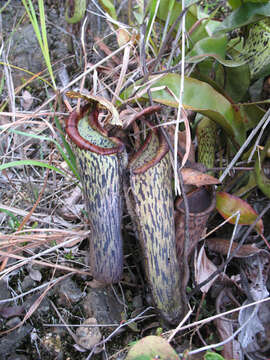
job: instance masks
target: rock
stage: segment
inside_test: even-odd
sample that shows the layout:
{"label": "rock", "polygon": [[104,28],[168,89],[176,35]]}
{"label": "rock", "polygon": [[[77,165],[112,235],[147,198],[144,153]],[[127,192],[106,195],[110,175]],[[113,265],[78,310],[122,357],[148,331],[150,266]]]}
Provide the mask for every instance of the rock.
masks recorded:
{"label": "rock", "polygon": [[132,301],[133,305],[135,309],[139,309],[143,307],[143,300],[141,295],[138,295],[134,297]]}
{"label": "rock", "polygon": [[121,314],[124,310],[123,305],[118,302],[113,292],[110,287],[99,289],[90,289],[88,295],[83,301],[83,306],[86,316],[96,318],[99,324],[119,324],[122,319]]}
{"label": "rock", "polygon": [[78,338],[78,341],[79,345],[86,349],[90,350],[92,348],[101,341],[102,337],[99,327],[92,327],[94,326],[88,327],[84,327],[83,325],[96,325],[98,321],[94,318],[88,318],[82,323],[82,326],[77,329],[76,334]]}
{"label": "rock", "polygon": [[[0,300],[2,300],[10,298],[11,296],[6,283],[4,280],[0,280]],[[9,303],[5,303],[1,304],[0,302],[0,308],[2,305],[6,305]]]}
{"label": "rock", "polygon": [[21,284],[22,291],[25,292],[31,289],[36,286],[36,283],[28,274],[23,280]]}
{"label": "rock", "polygon": [[64,306],[69,306],[74,303],[76,303],[83,298],[86,294],[80,290],[76,283],[70,278],[68,278],[61,282],[58,295],[58,304]]}
{"label": "rock", "polygon": [[[48,315],[49,313],[50,307],[50,303],[47,297],[45,297],[39,305],[36,311],[37,311],[38,314],[43,315]],[[40,296],[40,293],[36,293],[36,294],[29,296],[24,303],[25,310],[28,311],[29,311],[30,307],[37,301]]]}
{"label": "rock", "polygon": [[0,360],[5,360],[9,357],[8,356],[14,353],[18,347],[20,347],[23,342],[25,341],[29,341],[29,337],[28,336],[32,330],[32,326],[29,324],[26,325],[21,327],[17,329],[12,332],[5,335],[0,339],[0,347],[1,351],[0,356]]}
{"label": "rock", "polygon": [[11,355],[10,358],[9,356],[7,360],[26,360],[30,359],[26,357],[27,356],[17,354],[13,354],[15,355]]}
{"label": "rock", "polygon": [[21,319],[17,316],[12,318],[6,322],[6,328],[8,328],[9,329],[14,327],[18,325],[21,321]]}

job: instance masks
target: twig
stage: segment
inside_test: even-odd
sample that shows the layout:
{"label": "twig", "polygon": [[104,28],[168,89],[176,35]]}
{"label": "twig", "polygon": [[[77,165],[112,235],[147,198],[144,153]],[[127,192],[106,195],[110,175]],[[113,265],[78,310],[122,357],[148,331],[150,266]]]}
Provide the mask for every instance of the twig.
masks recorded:
{"label": "twig", "polygon": [[50,303],[60,319],[62,321],[64,326],[67,330],[69,334],[75,342],[77,344],[81,346],[79,343],[78,338],[71,330],[67,324],[66,323],[62,316],[53,302],[50,299]]}
{"label": "twig", "polygon": [[95,352],[96,348],[102,345],[110,340],[121,328],[126,326],[136,321],[137,320],[141,319],[142,315],[149,310],[154,309],[153,307],[148,307],[139,314],[134,318],[129,320],[124,323],[119,325],[109,336],[99,343],[95,345],[90,353],[86,359],[86,360],[90,360],[92,356]]}
{"label": "twig", "polygon": [[244,323],[231,335],[224,340],[218,343],[214,344],[207,345],[198,349],[188,352],[188,355],[193,355],[201,352],[204,351],[222,346],[229,342],[235,338],[237,334],[239,334],[246,326],[256,313],[258,309],[258,304],[256,304],[254,309],[252,312],[252,313]]}
{"label": "twig", "polygon": [[256,219],[249,227],[245,234],[242,238],[238,244],[238,245],[228,258],[226,259],[222,265],[220,265],[218,269],[214,272],[204,281],[199,284],[190,292],[189,297],[190,298],[202,287],[222,272],[223,270],[237,253],[256,225],[259,220],[265,215],[270,208],[270,201],[267,206],[260,214]]}
{"label": "twig", "polygon": [[266,126],[270,121],[270,109],[268,109],[268,110],[262,118],[258,124],[252,131],[242,146],[232,160],[226,169],[220,177],[219,179],[221,183],[228,174],[238,159],[239,159],[243,152],[249,144],[250,142],[256,134],[262,125]]}
{"label": "twig", "polygon": [[[244,305],[243,305],[234,309],[229,310],[225,312],[214,315],[204,319],[185,325],[178,329],[178,332],[181,331],[191,328],[192,328],[199,325],[203,325],[210,322],[214,320],[225,316],[236,312],[255,305],[260,304],[265,302],[270,301],[270,297],[268,297],[263,299]],[[164,335],[169,334],[173,331],[174,333],[174,330],[172,330],[165,333],[164,334]]]}
{"label": "twig", "polygon": [[[23,260],[23,261],[5,270],[0,273],[1,276],[0,279],[4,277],[6,275],[19,267],[28,263],[35,260],[37,258],[52,252],[57,249],[64,246],[69,243],[75,240],[73,239],[69,239],[69,240],[43,251],[43,252],[36,254],[31,257],[27,258],[18,255],[8,254],[6,252],[0,251],[0,255],[10,256],[9,257]],[[44,262],[36,261],[36,263],[41,263],[39,264],[51,267],[54,267],[68,271],[80,273],[86,275],[90,275],[90,274],[84,271],[77,269],[73,269],[65,266],[61,266],[56,264],[51,264]]]}
{"label": "twig", "polygon": [[15,296],[11,298],[0,300],[0,304],[6,303],[19,300],[20,299],[36,291],[38,291],[47,286],[51,286],[49,285],[53,284],[58,281],[58,277],[57,279],[52,280],[49,282],[43,283],[43,284],[28,291],[19,295]]}

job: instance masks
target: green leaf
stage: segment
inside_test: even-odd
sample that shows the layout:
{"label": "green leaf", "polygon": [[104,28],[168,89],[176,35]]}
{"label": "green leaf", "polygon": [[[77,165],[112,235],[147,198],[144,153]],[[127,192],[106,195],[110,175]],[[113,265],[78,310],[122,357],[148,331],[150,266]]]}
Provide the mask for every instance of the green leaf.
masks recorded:
{"label": "green leaf", "polygon": [[[196,111],[204,115],[217,122],[229,135],[232,140],[235,144],[242,145],[245,140],[245,128],[241,114],[233,106],[225,97],[212,88],[209,84],[189,77],[184,77],[184,85],[183,104],[184,108]],[[155,76],[151,77],[152,84],[140,85],[140,81],[135,84],[135,89],[139,90],[135,98],[137,99],[142,98],[148,99],[147,89],[150,88],[151,94],[154,101],[169,106],[178,108],[178,100],[180,92],[180,75],[176,74],[167,74],[162,76]],[[134,90],[134,85],[125,91],[121,96],[127,100]]]}
{"label": "green leaf", "polygon": [[10,211],[9,210],[0,208],[0,212],[1,212],[5,213],[12,218],[15,223],[18,222],[17,216],[16,216]]}
{"label": "green leaf", "polygon": [[179,360],[178,356],[174,350],[169,344],[166,340],[161,337],[157,336],[147,336],[138,341],[135,345],[131,347],[125,360],[151,360],[157,358],[161,360]]}
{"label": "green leaf", "polygon": [[[218,211],[224,219],[227,219],[238,211],[240,212],[240,216],[238,224],[243,225],[250,225],[257,219],[258,215],[254,209],[245,201],[235,196],[225,192],[218,192],[216,196],[216,207]],[[260,219],[255,226],[256,231],[260,234],[264,233],[263,232],[263,223]],[[236,220],[236,216],[235,216],[229,220],[229,223],[235,224]]]}
{"label": "green leaf", "polygon": [[249,2],[252,3],[266,3],[270,0],[228,0],[228,2],[231,6],[233,10],[234,10],[239,7],[240,7],[242,2],[245,3]]}
{"label": "green leaf", "polygon": [[218,37],[207,37],[198,41],[192,49],[187,55],[186,62],[197,63],[204,60],[208,57],[212,57],[216,59],[220,63],[226,66],[232,67],[236,67],[244,64],[246,61],[241,61],[227,60],[225,59],[228,40],[226,35],[222,35]]}
{"label": "green leaf", "polygon": [[[62,129],[58,119],[56,119],[55,118],[57,127],[60,131],[61,129],[60,134],[64,144],[64,146],[68,154],[67,156],[63,149],[63,148],[55,139],[48,137],[35,134],[28,133],[13,129],[9,129],[9,132],[15,133],[20,135],[37,139],[41,141],[44,141],[53,142],[56,146],[61,155],[68,165],[70,169],[78,180],[80,180],[80,177],[77,168],[76,163],[76,159],[69,144],[66,142],[65,138],[62,134]],[[1,125],[0,128],[1,130]]]}
{"label": "green leaf", "polygon": [[66,175],[63,171],[56,167],[44,162],[33,160],[18,160],[20,161],[15,161],[7,163],[0,165],[0,171],[4,170],[8,168],[19,166],[29,165],[41,167],[50,169],[64,176]]}
{"label": "green leaf", "polygon": [[240,110],[243,115],[243,116],[245,119],[245,127],[247,131],[254,128],[259,122],[265,114],[266,111],[258,106],[257,107],[256,103],[247,103],[245,104],[239,104]]}
{"label": "green leaf", "polygon": [[264,166],[265,166],[266,163],[266,168],[270,163],[270,136],[269,136],[267,141],[262,152],[261,153],[258,157],[255,163],[255,176],[256,182],[261,191],[270,199],[270,179],[268,174],[265,170]]}
{"label": "green leaf", "polygon": [[215,33],[222,32],[227,32],[237,28],[239,28],[258,21],[263,19],[265,17],[270,15],[270,2],[261,4],[253,3],[245,3],[243,4],[229,15],[221,24],[216,30]]}
{"label": "green leaf", "polygon": [[207,352],[204,357],[205,360],[226,360],[219,354],[214,352],[208,351]]}
{"label": "green leaf", "polygon": [[241,4],[241,0],[228,0],[228,2],[232,8],[234,10],[240,6]]}
{"label": "green leaf", "polygon": [[101,0],[99,1],[104,10],[115,20],[117,20],[117,16],[115,8],[113,2],[110,0]]}
{"label": "green leaf", "polygon": [[[157,17],[160,21],[165,23],[168,16],[168,12],[171,10],[170,18],[169,21],[169,25],[172,25],[181,13],[182,11],[181,2],[175,1],[172,11],[168,5],[168,0],[160,0],[159,8],[157,13]],[[191,5],[186,13],[185,20],[185,25],[187,33],[198,20],[197,13],[197,8],[195,5]],[[195,43],[199,40],[207,36],[208,35],[202,22],[192,33],[190,37],[192,42]],[[187,6],[193,3],[191,0]],[[174,30],[177,31],[179,24]]]}
{"label": "green leaf", "polygon": [[224,83],[225,87],[224,90],[227,95],[236,103],[242,100],[244,96],[247,92],[250,84],[250,73],[249,66],[246,64],[236,67],[228,67],[224,68]]}

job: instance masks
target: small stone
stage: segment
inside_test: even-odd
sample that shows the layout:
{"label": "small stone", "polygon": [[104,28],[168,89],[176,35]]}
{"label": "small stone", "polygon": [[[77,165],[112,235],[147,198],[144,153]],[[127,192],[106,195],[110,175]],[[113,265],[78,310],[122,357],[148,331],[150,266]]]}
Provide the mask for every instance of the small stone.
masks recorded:
{"label": "small stone", "polygon": [[[0,300],[2,300],[7,299],[11,297],[9,290],[8,290],[6,282],[4,280],[0,280]],[[4,304],[7,305],[7,303]],[[2,305],[1,303],[0,306]]]}
{"label": "small stone", "polygon": [[7,360],[28,360],[28,358],[24,355],[14,354],[15,355],[11,355],[10,358],[9,356]]}
{"label": "small stone", "polygon": [[0,360],[5,360],[15,352],[17,348],[18,348],[25,342],[29,341],[29,336],[32,329],[32,325],[28,324],[24,326],[21,326],[17,329],[12,332],[5,335],[0,338],[0,350],[1,348],[0,356]]}
{"label": "small stone", "polygon": [[36,283],[28,274],[23,280],[21,284],[22,291],[24,292],[31,289],[36,286]]}
{"label": "small stone", "polygon": [[14,317],[10,319],[6,322],[6,327],[9,328],[7,329],[12,328],[18,325],[21,321],[21,319],[17,316],[15,317]]}
{"label": "small stone", "polygon": [[[36,311],[41,315],[48,315],[49,313],[50,307],[50,303],[47,297],[44,297],[40,304],[39,305]],[[27,298],[24,303],[25,310],[28,311],[35,302],[38,301],[39,298],[41,294],[39,293],[37,293],[28,297]]]}
{"label": "small stone", "polygon": [[142,296],[140,295],[138,295],[134,297],[132,303],[133,301],[133,305],[135,309],[142,308],[143,304]]}
{"label": "small stone", "polygon": [[77,303],[81,298],[85,296],[85,293],[81,291],[79,287],[77,285],[72,279],[68,278],[67,279],[63,281],[60,285],[58,297],[58,304],[64,306],[69,306],[74,303]]}
{"label": "small stone", "polygon": [[86,349],[90,350],[92,348],[101,341],[102,337],[102,335],[99,329],[99,327],[89,326],[91,327],[84,327],[83,325],[96,325],[98,321],[94,318],[88,318],[82,323],[82,326],[77,329],[76,334],[78,338],[78,341],[79,345]]}
{"label": "small stone", "polygon": [[83,301],[83,308],[85,312],[86,316],[96,318],[99,324],[119,324],[122,319],[121,314],[124,310],[123,305],[119,303],[110,287],[108,287],[101,289],[90,289],[88,294]]}

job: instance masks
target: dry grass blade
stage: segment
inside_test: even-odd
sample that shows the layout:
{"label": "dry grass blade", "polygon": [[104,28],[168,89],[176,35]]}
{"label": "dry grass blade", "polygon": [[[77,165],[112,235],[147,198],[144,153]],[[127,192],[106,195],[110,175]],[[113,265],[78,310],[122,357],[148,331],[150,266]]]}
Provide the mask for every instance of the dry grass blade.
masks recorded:
{"label": "dry grass blade", "polygon": [[237,161],[241,156],[244,151],[248,146],[254,137],[260,129],[261,128],[263,127],[264,128],[269,124],[270,120],[270,109],[268,109],[268,110],[259,122],[257,126],[253,129],[246,140],[237,153],[231,161],[229,165],[228,165],[226,169],[220,177],[219,179],[221,183],[229,173],[230,171]]}
{"label": "dry grass blade", "polygon": [[124,53],[122,66],[121,71],[116,88],[114,94],[114,96],[112,100],[112,104],[115,104],[116,100],[118,97],[121,90],[128,67],[130,56],[131,44],[124,49]]}
{"label": "dry grass blade", "polygon": [[49,267],[60,270],[68,271],[72,273],[77,273],[83,275],[91,276],[91,273],[81,270],[61,265],[50,263],[43,261],[36,260],[31,258],[26,258],[22,256],[13,254],[12,253],[8,254],[7,252],[0,251],[0,255],[7,257],[22,260],[24,260],[18,264],[11,267],[1,272],[3,274],[0,278],[1,279],[9,273],[24,265],[28,263],[33,263]]}
{"label": "dry grass blade", "polygon": [[[43,186],[39,195],[34,205],[31,210],[23,220],[18,229],[18,231],[21,231],[30,218],[34,211],[38,205],[45,190],[47,183],[49,172],[49,170],[47,169]],[[0,273],[5,268],[7,264],[8,258],[4,258],[0,267]],[[10,248],[7,250],[8,254],[11,250],[11,248]],[[50,156],[50,165],[51,163],[52,158]]]}
{"label": "dry grass blade", "polygon": [[0,255],[4,256],[8,256],[8,257],[17,259],[22,260],[22,261],[15,265],[11,266],[0,273],[1,276],[0,279],[7,275],[9,273],[26,264],[30,262],[34,262],[41,265],[50,267],[60,269],[74,273],[77,273],[86,275],[90,275],[89,272],[84,271],[82,270],[76,269],[61,265],[50,263],[43,261],[36,260],[36,258],[43,256],[55,251],[57,249],[63,247],[68,244],[74,242],[74,238],[72,238],[48,249],[43,251],[28,258],[18,255],[1,251],[0,250]]}
{"label": "dry grass blade", "polygon": [[[181,194],[181,192],[178,175],[178,150],[177,152],[178,144],[178,139],[179,125],[181,117],[182,111],[184,111],[183,106],[184,81],[185,61],[185,35],[184,37],[185,31],[185,14],[184,10],[182,10],[183,16],[181,24],[182,31],[181,50],[181,74],[180,87],[179,102],[177,114],[177,118],[175,130],[174,143],[174,168],[175,190],[176,194]],[[187,160],[190,149],[187,144],[190,144],[191,140],[190,130],[186,115],[184,117],[185,124],[186,130],[186,152],[184,157],[186,161]],[[182,0],[182,9],[186,9],[185,8],[185,2],[186,1]],[[184,165],[184,158],[181,167],[181,169]]]}

